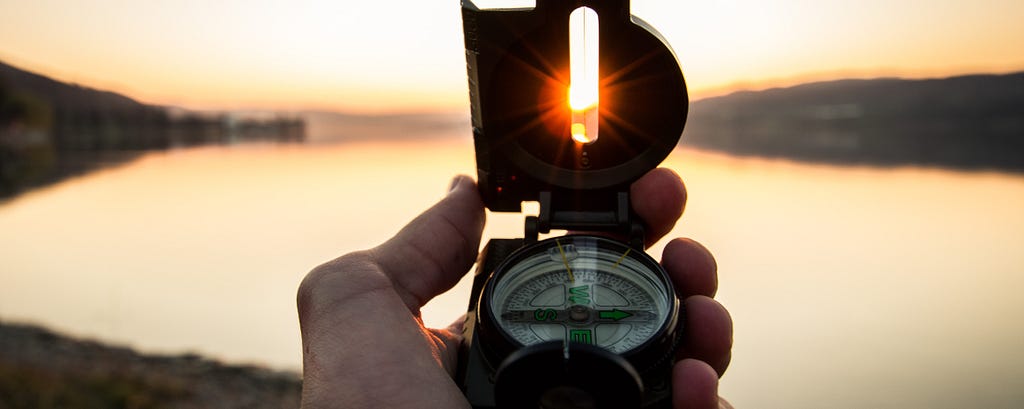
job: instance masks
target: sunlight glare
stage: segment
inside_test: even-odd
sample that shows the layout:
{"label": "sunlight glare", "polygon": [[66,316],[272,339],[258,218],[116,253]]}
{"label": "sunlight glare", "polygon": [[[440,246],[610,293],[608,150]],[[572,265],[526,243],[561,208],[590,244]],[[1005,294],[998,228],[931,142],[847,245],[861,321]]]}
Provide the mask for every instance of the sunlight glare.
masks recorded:
{"label": "sunlight glare", "polygon": [[598,70],[599,54],[599,30],[597,13],[593,9],[586,7],[579,7],[570,14],[569,28],[570,34],[570,85],[568,91],[568,97],[569,106],[572,112],[571,133],[573,139],[580,143],[592,143],[598,139],[599,74]]}

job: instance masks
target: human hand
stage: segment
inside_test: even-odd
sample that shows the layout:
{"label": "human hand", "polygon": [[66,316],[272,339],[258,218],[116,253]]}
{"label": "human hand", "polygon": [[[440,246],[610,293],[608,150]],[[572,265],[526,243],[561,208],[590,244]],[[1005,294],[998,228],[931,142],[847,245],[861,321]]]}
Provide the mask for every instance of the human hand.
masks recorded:
{"label": "human hand", "polygon": [[[485,220],[484,208],[474,182],[465,176],[454,179],[448,196],[404,227],[395,237],[374,249],[351,253],[317,267],[305,277],[298,291],[298,309],[303,343],[303,407],[386,408],[466,408],[470,407],[453,379],[461,336],[461,320],[446,329],[424,328],[419,309],[431,299],[452,287],[474,265]],[[729,364],[733,325],[727,311],[712,298],[717,290],[716,262],[702,245],[688,239],[674,239],[664,250],[662,264],[674,283],[686,311],[685,334],[673,372],[673,406],[678,409],[730,407],[717,396],[718,379]],[[647,243],[655,242],[669,232],[683,212],[687,193],[677,175],[665,169],[656,169],[632,185],[633,209],[646,223],[648,232]]]}

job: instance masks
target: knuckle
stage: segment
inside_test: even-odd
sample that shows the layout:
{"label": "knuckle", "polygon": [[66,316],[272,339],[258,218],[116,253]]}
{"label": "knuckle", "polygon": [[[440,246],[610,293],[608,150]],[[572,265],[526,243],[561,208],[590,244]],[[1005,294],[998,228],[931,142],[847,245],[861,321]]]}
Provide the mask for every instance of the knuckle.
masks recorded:
{"label": "knuckle", "polygon": [[300,318],[307,316],[317,309],[319,305],[346,298],[348,294],[365,290],[371,287],[377,288],[390,285],[390,280],[380,272],[373,268],[374,264],[372,258],[364,251],[347,254],[322,264],[312,269],[303,279],[299,285],[296,296],[297,305]]}

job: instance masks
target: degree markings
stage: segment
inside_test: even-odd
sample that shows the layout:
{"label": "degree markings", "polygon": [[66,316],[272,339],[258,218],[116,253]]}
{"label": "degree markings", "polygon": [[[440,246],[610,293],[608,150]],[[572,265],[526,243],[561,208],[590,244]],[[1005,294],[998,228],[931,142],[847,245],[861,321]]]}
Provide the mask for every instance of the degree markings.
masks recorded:
{"label": "degree markings", "polygon": [[[626,299],[629,308],[644,310],[651,310],[654,303],[652,296],[641,289],[637,283],[606,271],[586,269],[576,271],[573,278],[587,284],[600,283],[612,289]],[[556,285],[565,288],[565,282],[560,276],[564,273],[559,270],[540,274],[516,288],[512,289],[501,311],[505,312],[517,309],[529,309],[531,301],[538,294]],[[522,322],[505,322],[504,326],[510,335],[524,344],[529,345],[553,337],[552,326],[562,328],[558,332],[564,331],[563,338],[568,337],[569,326],[558,323],[547,323],[543,324]],[[656,330],[654,322],[646,323],[632,322],[628,333],[611,345],[601,345],[613,351],[624,351],[641,344]],[[567,308],[570,303],[567,297],[561,306],[552,305],[551,308]],[[625,324],[603,323],[599,325],[627,325]],[[568,262],[566,270],[569,271]]]}

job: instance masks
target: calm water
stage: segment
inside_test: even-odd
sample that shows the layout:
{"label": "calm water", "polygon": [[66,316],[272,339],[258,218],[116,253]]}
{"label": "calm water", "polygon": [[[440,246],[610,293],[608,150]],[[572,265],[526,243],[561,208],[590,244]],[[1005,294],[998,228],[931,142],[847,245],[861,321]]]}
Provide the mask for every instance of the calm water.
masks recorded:
{"label": "calm water", "polygon": [[[718,297],[730,310],[737,325],[733,365],[723,380],[722,393],[742,408],[1024,408],[1024,177],[994,173],[963,173],[943,170],[834,167],[731,157],[678,149],[666,163],[684,176],[692,197],[686,213],[672,235],[694,237],[707,245],[720,261],[721,289]],[[377,244],[444,194],[451,174],[473,172],[471,143],[463,138],[416,142],[369,142],[339,145],[219,147],[153,154],[123,167],[98,172],[26,195],[0,206],[0,320],[38,322],[62,331],[157,352],[194,351],[234,362],[250,362],[297,370],[301,360],[293,292],[308,269],[339,254]],[[469,281],[465,281],[424,310],[427,324],[446,325],[465,309]],[[485,236],[520,236],[520,217],[492,214]]]}

